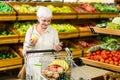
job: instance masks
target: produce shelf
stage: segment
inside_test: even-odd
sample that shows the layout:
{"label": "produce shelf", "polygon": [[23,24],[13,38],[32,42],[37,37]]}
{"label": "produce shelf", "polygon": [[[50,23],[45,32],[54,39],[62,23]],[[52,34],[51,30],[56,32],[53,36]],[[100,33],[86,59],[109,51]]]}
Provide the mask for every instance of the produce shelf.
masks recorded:
{"label": "produce shelf", "polygon": [[[0,21],[7,21],[11,20],[12,21],[16,20],[16,13],[14,9],[13,10],[12,12],[0,12]],[[12,8],[10,5],[5,2],[3,2],[4,4]],[[5,9],[7,9],[6,7]],[[3,6],[2,5],[2,7],[3,7]]]}
{"label": "produce shelf", "polygon": [[105,28],[92,27],[91,28],[92,32],[93,30],[93,34],[94,32],[97,33],[105,34],[114,35],[120,36],[120,30],[109,29]]}
{"label": "produce shelf", "polygon": [[120,72],[120,66],[117,66],[110,64],[100,62],[88,59],[84,57],[81,57],[81,58],[83,62],[83,63],[97,67],[110,70],[117,72]]}
{"label": "produce shelf", "polygon": [[14,12],[12,13],[0,13],[0,21],[7,21],[11,20],[12,21],[16,20],[17,16],[16,18],[16,13]]}
{"label": "produce shelf", "polygon": [[96,34],[91,33],[93,32],[87,31],[89,32],[81,32],[79,33],[80,37],[89,36],[96,36]]}
{"label": "produce shelf", "polygon": [[79,37],[79,32],[75,31],[77,32],[60,32],[59,34],[59,38],[62,39],[72,38]]}
{"label": "produce shelf", "polygon": [[9,66],[0,68],[0,71],[7,70],[9,70],[17,68],[20,68],[24,65],[21,64],[19,65]]}
{"label": "produce shelf", "polygon": [[18,43],[18,39],[19,37],[15,30],[11,28],[11,26],[2,25],[1,27],[0,25],[0,30],[5,30],[11,32],[13,32],[13,34],[9,35],[0,35],[0,44],[7,44],[14,43]]}
{"label": "produce shelf", "polygon": [[[11,66],[17,66],[17,65],[22,65],[22,58],[17,54],[17,52],[14,51],[12,48],[9,47],[9,46],[2,46],[0,47],[0,50],[9,50],[10,53],[16,55],[16,57],[13,58],[10,58],[10,59],[3,59],[3,60],[0,60],[0,71],[4,69],[6,70],[6,69],[14,68],[14,67]],[[7,68],[7,67],[9,67]],[[20,67],[20,66],[19,66]],[[5,67],[6,67],[6,68]],[[15,68],[16,68],[16,67]]]}
{"label": "produce shelf", "polygon": [[[45,3],[40,4],[42,3],[37,3],[37,5],[42,5],[46,6],[49,5],[53,5],[55,7],[61,7],[65,6],[70,7],[71,11],[72,12],[53,12],[53,19],[76,19],[77,17],[77,12],[71,7],[69,3],[57,2],[43,2]],[[62,11],[62,10],[61,9],[61,11]]]}
{"label": "produce shelf", "polygon": [[112,18],[120,16],[119,15],[119,13],[112,13],[114,12],[110,13],[111,12],[107,13],[100,13],[100,18]]}
{"label": "produce shelf", "polygon": [[[37,18],[35,11],[34,13],[19,13],[13,6],[16,5],[20,5],[27,4],[35,7],[36,6],[44,6],[51,5],[59,7],[64,6],[69,6],[69,4],[62,3],[58,2],[60,3],[56,2],[9,2],[8,4],[10,5],[14,8],[17,13],[17,20],[36,20]],[[57,13],[53,12],[53,18],[51,19],[76,19],[77,18],[77,14],[71,7],[72,12],[64,13]]]}

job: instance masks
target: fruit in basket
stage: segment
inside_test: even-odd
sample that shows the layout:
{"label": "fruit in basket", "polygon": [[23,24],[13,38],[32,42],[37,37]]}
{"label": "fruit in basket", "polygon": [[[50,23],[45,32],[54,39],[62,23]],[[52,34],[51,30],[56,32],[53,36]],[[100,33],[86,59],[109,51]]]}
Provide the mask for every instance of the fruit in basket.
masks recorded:
{"label": "fruit in basket", "polygon": [[54,72],[53,74],[53,78],[57,78],[56,79],[59,77],[59,73],[58,72]]}
{"label": "fruit in basket", "polygon": [[62,67],[58,67],[57,70],[58,73],[63,73],[63,68]]}
{"label": "fruit in basket", "polygon": [[52,80],[53,77],[53,79],[57,79],[60,75],[62,72],[63,74],[63,68],[59,66],[53,65],[52,66],[48,66],[46,69],[42,70],[42,74],[46,76],[47,78],[51,78],[51,79]]}
{"label": "fruit in basket", "polygon": [[56,59],[52,61],[53,62],[49,64],[49,66],[53,65],[57,65],[62,67],[64,70],[68,70],[69,66],[67,62],[64,60],[60,59]]}
{"label": "fruit in basket", "polygon": [[53,72],[51,71],[47,71],[46,74],[47,77],[51,77],[53,74]]}

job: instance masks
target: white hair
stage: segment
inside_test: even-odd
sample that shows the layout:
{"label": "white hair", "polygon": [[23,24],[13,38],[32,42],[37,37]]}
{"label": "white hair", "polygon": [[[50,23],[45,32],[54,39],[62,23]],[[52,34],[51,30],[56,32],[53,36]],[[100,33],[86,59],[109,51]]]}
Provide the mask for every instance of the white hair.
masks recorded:
{"label": "white hair", "polygon": [[52,17],[52,12],[49,8],[42,6],[40,6],[40,7],[37,12],[38,13],[36,13],[38,17]]}

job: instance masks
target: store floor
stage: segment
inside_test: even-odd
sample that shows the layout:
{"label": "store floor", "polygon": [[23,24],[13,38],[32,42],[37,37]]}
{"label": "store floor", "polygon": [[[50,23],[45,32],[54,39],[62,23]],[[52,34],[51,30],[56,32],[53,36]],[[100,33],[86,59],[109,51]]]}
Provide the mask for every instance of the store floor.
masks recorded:
{"label": "store floor", "polygon": [[0,71],[0,80],[20,80],[22,79],[18,79],[17,76],[17,75],[19,71],[19,69],[14,69],[12,70]]}

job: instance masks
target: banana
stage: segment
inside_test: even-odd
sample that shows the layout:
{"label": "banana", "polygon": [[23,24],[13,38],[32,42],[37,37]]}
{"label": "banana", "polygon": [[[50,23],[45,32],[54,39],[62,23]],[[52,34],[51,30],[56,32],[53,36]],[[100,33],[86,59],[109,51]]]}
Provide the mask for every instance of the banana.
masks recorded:
{"label": "banana", "polygon": [[53,65],[57,65],[63,67],[64,70],[67,70],[69,67],[68,63],[64,60],[60,59],[56,59],[52,61],[53,62],[49,64],[49,66]]}

